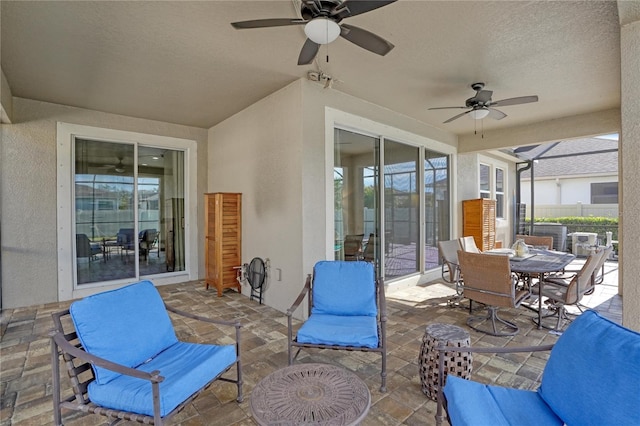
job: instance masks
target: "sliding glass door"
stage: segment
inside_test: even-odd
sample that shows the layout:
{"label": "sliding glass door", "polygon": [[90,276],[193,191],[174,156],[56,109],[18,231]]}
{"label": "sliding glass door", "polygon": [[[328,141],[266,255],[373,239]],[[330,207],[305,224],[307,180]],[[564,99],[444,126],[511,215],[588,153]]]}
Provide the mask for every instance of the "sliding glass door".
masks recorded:
{"label": "sliding glass door", "polygon": [[334,191],[335,259],[373,261],[379,274],[386,279],[394,279],[437,268],[439,261],[437,251],[437,241],[449,239],[449,159],[448,155],[393,140],[364,135],[341,129],[334,129]]}
{"label": "sliding glass door", "polygon": [[74,165],[75,245],[76,281],[77,285],[120,280],[185,270],[184,201],[185,184],[184,179],[184,151],[150,147],[140,145],[75,138],[74,143]]}

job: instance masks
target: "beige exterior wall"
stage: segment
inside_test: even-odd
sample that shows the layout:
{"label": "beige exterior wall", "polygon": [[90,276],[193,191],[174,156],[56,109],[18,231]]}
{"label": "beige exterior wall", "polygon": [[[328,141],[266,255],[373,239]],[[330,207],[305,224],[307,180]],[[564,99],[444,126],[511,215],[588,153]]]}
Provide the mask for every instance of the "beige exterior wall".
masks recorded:
{"label": "beige exterior wall", "polygon": [[637,2],[619,2],[620,5],[628,7],[635,4],[635,10],[629,10],[627,14],[621,14],[621,18],[626,24],[621,27],[621,97],[622,127],[619,159],[620,163],[621,188],[620,201],[620,263],[621,271],[620,278],[623,301],[623,325],[640,332],[640,258],[638,254],[640,250],[640,174],[638,170],[640,159],[640,51],[640,9]]}
{"label": "beige exterior wall", "polygon": [[[13,97],[13,124],[2,124],[2,166],[1,170],[2,222],[2,308],[11,308],[56,301],[58,297],[58,278],[56,227],[56,126],[58,121],[76,124],[196,140],[198,144],[198,193],[203,193],[206,186],[207,130],[117,115]],[[199,276],[203,275],[203,254],[199,253]],[[198,210],[199,224],[203,221],[202,211]],[[204,239],[200,237],[199,247],[203,247]]]}
{"label": "beige exterior wall", "polygon": [[[455,146],[456,137],[409,118],[337,91],[323,89],[321,85],[304,80],[298,80],[237,114],[209,130],[209,155],[208,192],[243,192],[243,262],[248,262],[255,256],[270,259],[270,275],[265,293],[265,303],[283,312],[289,307],[303,286],[305,278],[318,260],[330,258],[333,254],[332,201],[331,179],[333,143],[333,123],[326,124],[327,107],[362,117],[364,121],[372,121],[436,140],[444,140]],[[296,315],[303,316],[307,313],[302,308]],[[248,294],[250,290],[246,285],[242,292]],[[276,280],[280,269],[281,281]]]}

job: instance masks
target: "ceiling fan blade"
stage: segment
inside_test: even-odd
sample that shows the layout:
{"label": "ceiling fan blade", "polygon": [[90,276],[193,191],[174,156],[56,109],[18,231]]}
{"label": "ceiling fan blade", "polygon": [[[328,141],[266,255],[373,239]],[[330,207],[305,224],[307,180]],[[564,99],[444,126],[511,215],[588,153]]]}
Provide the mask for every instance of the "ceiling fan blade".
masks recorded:
{"label": "ceiling fan blade", "polygon": [[319,44],[316,43],[309,39],[307,39],[301,50],[298,60],[298,65],[306,65],[311,63],[316,56],[318,52],[319,48]]}
{"label": "ceiling fan blade", "polygon": [[341,24],[341,36],[351,42],[363,48],[379,55],[383,56],[390,52],[394,47],[394,45],[383,38],[361,28],[346,24]]}
{"label": "ceiling fan blade", "polygon": [[506,106],[522,104],[536,102],[538,101],[538,96],[535,95],[531,96],[526,96],[510,98],[490,103],[493,106]]}
{"label": "ceiling fan blade", "polygon": [[274,27],[294,25],[299,25],[306,24],[307,21],[302,20],[298,19],[284,18],[276,18],[272,19],[262,19],[245,21],[230,23],[236,29],[246,29],[259,28]]}
{"label": "ceiling fan blade", "polygon": [[480,102],[485,103],[491,100],[491,98],[493,91],[487,90],[480,90],[474,98],[477,102]]}
{"label": "ceiling fan blade", "polygon": [[387,5],[393,3],[398,0],[345,0],[332,11],[332,16],[339,16],[340,18],[344,18],[357,15],[368,12]]}
{"label": "ceiling fan blade", "polygon": [[428,108],[428,110],[433,110],[450,109],[465,109],[468,107],[460,106],[453,106],[451,107],[438,107]]}
{"label": "ceiling fan blade", "polygon": [[489,109],[489,117],[490,117],[496,120],[500,120],[506,117],[508,115],[501,111],[491,107],[487,109]]}
{"label": "ceiling fan blade", "polygon": [[452,117],[449,119],[443,122],[443,124],[445,124],[455,120],[469,113],[474,110],[471,110],[467,111]]}

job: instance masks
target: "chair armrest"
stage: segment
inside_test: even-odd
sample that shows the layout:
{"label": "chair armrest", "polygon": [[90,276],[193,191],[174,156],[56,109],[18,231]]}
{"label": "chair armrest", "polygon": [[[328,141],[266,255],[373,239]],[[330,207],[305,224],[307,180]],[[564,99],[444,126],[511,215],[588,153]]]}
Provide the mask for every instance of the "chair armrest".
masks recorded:
{"label": "chair armrest", "polygon": [[291,306],[286,312],[286,315],[290,318],[297,309],[304,299],[304,298],[310,290],[311,286],[311,276],[310,273],[307,277],[305,284],[303,288],[298,296]]}
{"label": "chair armrest", "polygon": [[443,384],[444,380],[444,353],[448,351],[482,353],[506,353],[529,352],[547,351],[552,349],[554,344],[536,346],[520,347],[470,347],[472,346],[464,347],[448,346],[442,343],[436,347],[438,354],[438,391],[436,417],[436,425],[441,426],[443,419],[442,413],[444,402]]}
{"label": "chair armrest", "polygon": [[57,331],[52,331],[48,334],[53,340],[57,346],[63,353],[67,353],[75,357],[91,364],[97,366],[125,375],[130,376],[149,381],[153,383],[159,383],[163,381],[164,377],[160,375],[160,371],[155,370],[150,373],[124,366],[94,355],[69,343],[61,332]]}

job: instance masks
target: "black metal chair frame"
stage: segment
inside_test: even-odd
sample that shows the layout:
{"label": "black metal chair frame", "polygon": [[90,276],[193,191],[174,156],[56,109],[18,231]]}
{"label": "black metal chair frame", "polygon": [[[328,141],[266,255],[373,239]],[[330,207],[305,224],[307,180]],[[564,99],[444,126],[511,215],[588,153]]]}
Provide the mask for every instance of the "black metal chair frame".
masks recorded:
{"label": "black metal chair frame", "polygon": [[[308,312],[311,312],[313,305],[312,290],[313,280],[310,273],[301,292],[290,308],[286,311],[288,330],[288,364],[291,366],[299,354],[302,348],[330,349],[337,350],[357,351],[368,352],[378,352],[381,356],[381,383],[380,392],[386,392],[386,358],[387,354],[386,335],[386,326],[387,318],[386,301],[384,287],[384,281],[380,278],[376,279],[377,306],[378,310],[377,316],[379,343],[377,348],[372,348],[356,346],[346,346],[304,343],[297,342],[297,338],[293,336],[293,314],[301,304],[306,296],[308,296]],[[293,352],[293,347],[298,348],[294,356]]]}
{"label": "black metal chair frame", "polygon": [[[237,379],[220,377],[231,368],[233,364],[209,381],[205,386],[185,400],[164,417],[160,417],[160,384],[164,379],[160,371],[146,372],[127,367],[90,354],[83,349],[72,323],[68,309],[52,314],[55,329],[49,333],[51,340],[51,359],[53,379],[53,395],[54,423],[58,426],[62,425],[62,408],[105,416],[110,419],[112,425],[124,419],[145,424],[164,425],[172,417],[183,409],[203,391],[209,387],[214,381],[219,380],[236,384],[238,391],[237,402],[243,402],[242,386],[243,385],[240,356],[240,331],[241,325],[239,321],[226,321],[202,317],[169,307],[165,304],[167,310],[181,316],[213,324],[235,327],[235,334],[237,358],[235,362],[237,373]],[[90,382],[94,380],[94,374],[91,365],[102,367],[118,373],[149,381],[153,394],[154,416],[147,415],[111,409],[97,405],[90,401],[87,390]],[[63,399],[61,395],[60,364],[61,356],[71,382],[73,394]]]}

